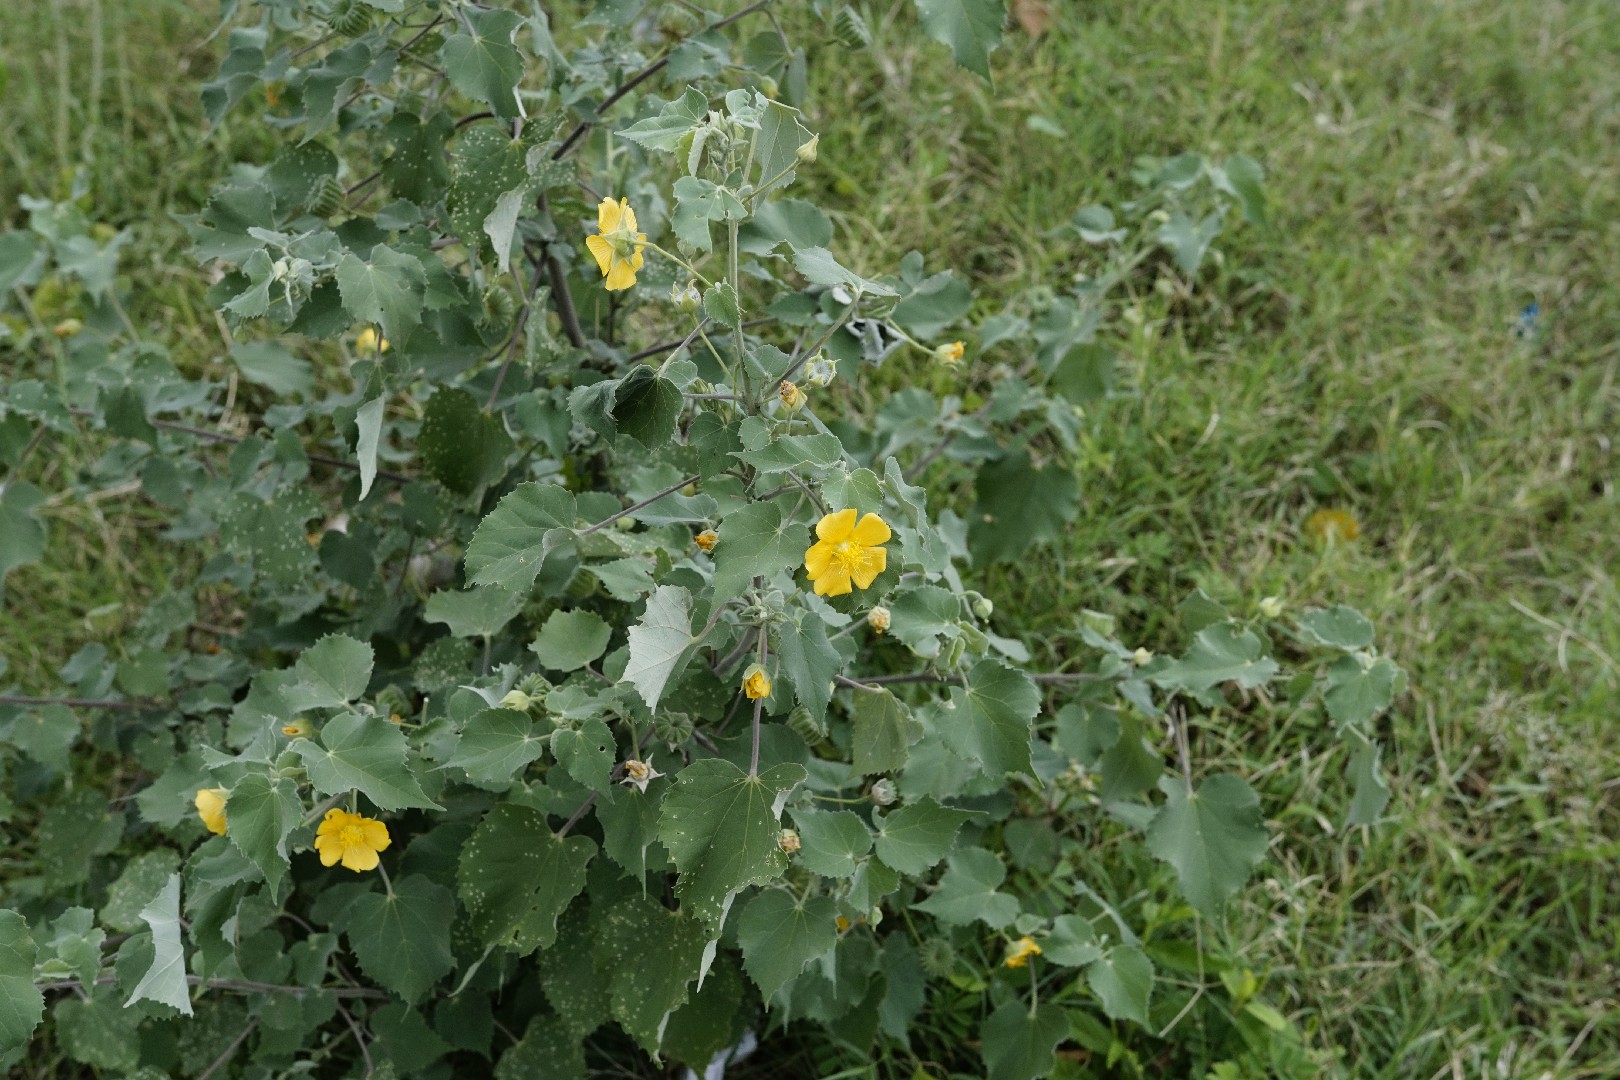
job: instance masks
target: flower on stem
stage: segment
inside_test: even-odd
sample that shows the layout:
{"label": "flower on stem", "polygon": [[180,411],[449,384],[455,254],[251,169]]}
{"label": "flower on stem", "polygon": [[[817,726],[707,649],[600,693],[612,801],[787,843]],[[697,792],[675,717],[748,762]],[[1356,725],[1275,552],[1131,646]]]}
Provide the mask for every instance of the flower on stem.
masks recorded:
{"label": "flower on stem", "polygon": [[881,635],[887,632],[891,624],[891,612],[884,606],[875,606],[867,613],[866,620],[869,626],[876,634]]}
{"label": "flower on stem", "polygon": [[290,721],[281,728],[282,734],[291,738],[306,738],[310,735],[312,728],[310,721],[303,717],[297,717]]}
{"label": "flower on stem", "polygon": [[933,350],[933,358],[945,367],[954,367],[961,362],[965,354],[965,347],[963,342],[956,341],[938,346]]}
{"label": "flower on stem", "polygon": [[223,836],[227,832],[225,809],[228,796],[227,788],[219,787],[198,790],[194,799],[194,805],[200,818],[207,829],[212,833]]}
{"label": "flower on stem", "polygon": [[390,350],[391,346],[389,341],[385,338],[381,337],[375,328],[368,326],[360,332],[356,339],[355,346],[356,353],[361,356],[375,356]]}
{"label": "flower on stem", "polygon": [[514,689],[507,692],[499,702],[499,707],[514,711],[523,712],[529,709],[533,700],[530,695],[518,689]]}
{"label": "flower on stem", "polygon": [[625,774],[620,783],[637,788],[638,792],[645,793],[648,785],[652,780],[664,775],[653,767],[651,763],[635,759],[627,759],[624,764]]}
{"label": "flower on stem", "polygon": [[1356,540],[1360,534],[1360,524],[1353,514],[1345,510],[1336,508],[1324,508],[1316,511],[1305,521],[1304,530],[1310,537],[1323,544],[1342,543]]}
{"label": "flower on stem", "polygon": [[376,869],[379,864],[378,853],[388,847],[391,842],[386,826],[381,821],[334,808],[327,811],[317,830],[314,846],[324,866],[331,866],[341,861],[344,867],[358,873]]}
{"label": "flower on stem", "polygon": [[818,387],[824,387],[830,384],[836,375],[837,365],[836,359],[830,357],[823,352],[819,352],[807,362],[804,367],[805,381],[810,385]]}
{"label": "flower on stem", "polygon": [[1042,954],[1042,949],[1030,936],[1025,936],[1009,944],[1007,956],[1004,961],[1004,965],[1011,968],[1020,968],[1026,966],[1030,957]]}
{"label": "flower on stem", "polygon": [[779,397],[784,407],[790,412],[796,411],[805,404],[806,396],[803,392],[795,383],[788,381],[782,381],[779,387]]}
{"label": "flower on stem", "polygon": [[717,532],[711,529],[705,529],[695,536],[694,541],[699,548],[706,553],[712,552],[719,539]]}
{"label": "flower on stem", "polygon": [[747,698],[751,700],[759,700],[770,696],[772,686],[770,678],[763,667],[759,663],[754,663],[745,671],[742,687]]}
{"label": "flower on stem", "polygon": [[889,527],[876,513],[869,513],[857,521],[858,510],[851,508],[822,516],[816,527],[818,542],[806,550],[805,559],[807,573],[817,595],[836,596],[851,593],[852,585],[865,590],[886,568],[886,550],[881,546],[893,536]]}
{"label": "flower on stem", "polygon": [[616,202],[610,198],[604,198],[598,207],[598,235],[586,236],[586,245],[597,261],[600,271],[606,279],[605,288],[609,291],[625,290],[636,284],[636,273],[644,264],[643,251],[646,245],[646,235],[637,231],[636,215],[624,197]]}

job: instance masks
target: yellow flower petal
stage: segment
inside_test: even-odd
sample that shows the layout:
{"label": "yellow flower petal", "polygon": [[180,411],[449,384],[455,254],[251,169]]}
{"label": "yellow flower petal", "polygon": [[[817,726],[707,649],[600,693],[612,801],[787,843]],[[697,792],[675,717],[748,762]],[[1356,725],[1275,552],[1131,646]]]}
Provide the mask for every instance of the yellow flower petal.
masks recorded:
{"label": "yellow flower petal", "polygon": [[809,578],[813,580],[825,573],[833,557],[834,546],[825,542],[818,542],[806,550],[805,557],[805,563]]}
{"label": "yellow flower petal", "polygon": [[[627,198],[619,200],[622,210],[622,216],[617,226],[625,231],[634,233],[638,231],[637,219],[634,210],[629,207]],[[644,240],[644,235],[638,238]]]}
{"label": "yellow flower petal", "polygon": [[347,847],[344,852],[341,860],[344,867],[354,872],[363,872],[376,869],[380,861],[377,852],[367,847]]}
{"label": "yellow flower petal", "polygon": [[391,843],[391,839],[384,823],[374,819],[364,819],[362,823],[363,834],[365,842],[378,852],[389,847]]}
{"label": "yellow flower petal", "polygon": [[607,291],[618,291],[627,289],[634,285],[636,281],[635,267],[631,263],[619,258],[615,258],[610,269],[607,273],[605,287]]}
{"label": "yellow flower petal", "polygon": [[879,547],[866,549],[859,563],[850,569],[850,575],[856,585],[862,589],[869,588],[877,576],[883,572],[886,567],[886,549]]}
{"label": "yellow flower petal", "polygon": [[824,574],[816,577],[814,581],[814,591],[817,595],[828,596],[846,595],[851,592],[851,574],[848,568],[834,563]]}
{"label": "yellow flower petal", "polygon": [[322,843],[322,838],[317,838],[316,848],[323,866],[329,867],[338,862],[343,853],[341,846],[334,842]]}
{"label": "yellow flower petal", "polygon": [[612,259],[612,246],[602,235],[588,235],[585,240],[586,245],[598,264],[600,271],[604,276],[608,274]]}
{"label": "yellow flower petal", "polygon": [[837,544],[851,538],[856,525],[857,509],[849,508],[822,517],[816,527],[817,537],[831,544]]}
{"label": "yellow flower petal", "polygon": [[198,789],[194,798],[194,805],[201,820],[209,831],[217,835],[225,835],[227,831],[225,810],[228,792],[223,788]]}
{"label": "yellow flower petal", "polygon": [[853,529],[852,539],[861,544],[872,547],[888,542],[892,536],[891,530],[881,517],[874,513],[867,513]]}
{"label": "yellow flower petal", "polygon": [[623,209],[621,204],[610,198],[604,198],[598,208],[598,227],[600,232],[605,234],[616,230],[619,226]]}

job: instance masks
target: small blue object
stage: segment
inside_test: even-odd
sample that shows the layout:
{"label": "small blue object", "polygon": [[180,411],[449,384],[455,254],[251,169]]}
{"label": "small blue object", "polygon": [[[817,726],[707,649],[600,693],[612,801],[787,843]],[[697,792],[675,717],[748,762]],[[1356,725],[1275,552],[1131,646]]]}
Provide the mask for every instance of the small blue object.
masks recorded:
{"label": "small blue object", "polygon": [[1516,336],[1526,338],[1534,335],[1540,310],[1537,302],[1530,302],[1519,314],[1518,324],[1516,328]]}

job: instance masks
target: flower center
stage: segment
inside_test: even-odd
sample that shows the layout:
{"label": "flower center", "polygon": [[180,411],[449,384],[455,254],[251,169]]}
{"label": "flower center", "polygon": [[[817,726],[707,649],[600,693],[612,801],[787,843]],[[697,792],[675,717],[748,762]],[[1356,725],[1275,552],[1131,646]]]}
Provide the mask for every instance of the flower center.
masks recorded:
{"label": "flower center", "polygon": [[357,825],[347,825],[338,830],[338,838],[341,844],[346,847],[360,847],[365,845],[363,829]]}
{"label": "flower center", "polygon": [[835,545],[833,552],[833,556],[838,565],[845,570],[852,571],[864,564],[866,553],[865,546],[851,540],[847,540]]}

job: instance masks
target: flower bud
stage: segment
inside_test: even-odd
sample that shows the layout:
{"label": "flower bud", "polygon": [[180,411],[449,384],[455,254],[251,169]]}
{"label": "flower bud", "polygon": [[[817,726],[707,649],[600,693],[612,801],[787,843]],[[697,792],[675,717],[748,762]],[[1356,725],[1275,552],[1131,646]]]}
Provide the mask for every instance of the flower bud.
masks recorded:
{"label": "flower bud", "polygon": [[620,782],[628,786],[635,786],[639,792],[644,793],[650,781],[664,774],[659,772],[648,762],[635,759],[627,759],[624,764],[624,775]]}
{"label": "flower bud", "polygon": [[54,325],[51,332],[58,338],[66,338],[78,334],[83,328],[83,322],[76,318],[68,318]]}
{"label": "flower bud", "polygon": [[670,300],[683,313],[690,314],[696,311],[701,304],[701,295],[695,285],[689,282],[684,287],[679,285],[672,286]]}
{"label": "flower bud", "polygon": [[955,367],[961,362],[965,354],[965,345],[960,341],[956,341],[938,346],[933,350],[933,356],[936,361],[946,367]]}
{"label": "flower bud", "polygon": [[1285,604],[1281,597],[1274,595],[1263,598],[1259,603],[1259,612],[1268,619],[1274,619],[1280,616],[1284,610]]}
{"label": "flower bud", "polygon": [[499,703],[501,708],[525,713],[530,707],[533,700],[529,694],[517,689],[513,689],[506,694]]}
{"label": "flower bud", "polygon": [[836,360],[828,356],[823,352],[819,352],[807,362],[804,368],[806,383],[818,387],[824,387],[830,383],[836,375]]}
{"label": "flower bud", "polygon": [[994,611],[994,604],[990,599],[976,592],[971,592],[969,596],[971,610],[976,617],[982,620],[990,618]]}
{"label": "flower bud", "polygon": [[769,697],[771,692],[771,681],[761,664],[754,663],[745,671],[742,687],[745,694],[750,700],[759,700]]}
{"label": "flower bud", "polygon": [[778,842],[779,846],[784,853],[790,854],[800,850],[801,840],[796,830],[790,828],[781,830]]}
{"label": "flower bud", "polygon": [[897,797],[897,790],[893,781],[886,777],[875,782],[872,786],[869,793],[871,801],[878,806],[887,806],[893,804]]}
{"label": "flower bud", "polygon": [[1132,656],[1133,663],[1139,667],[1145,666],[1154,659],[1154,653],[1144,647],[1138,647],[1134,652]]}
{"label": "flower bud", "polygon": [[884,606],[875,606],[867,613],[866,620],[869,626],[875,633],[880,635],[886,633],[891,624],[891,612]]}
{"label": "flower bud", "polygon": [[818,156],[819,134],[816,134],[807,142],[799,146],[796,151],[796,156],[799,162],[806,165],[814,164]]}
{"label": "flower bud", "polygon": [[699,548],[706,553],[712,552],[719,539],[717,532],[711,529],[706,529],[695,535],[694,542]]}
{"label": "flower bud", "polygon": [[791,412],[796,411],[804,404],[806,397],[796,384],[784,380],[779,387],[779,398],[786,409]]}
{"label": "flower bud", "polygon": [[310,721],[303,717],[296,717],[281,727],[282,734],[290,738],[306,738],[310,735],[312,728]]}

